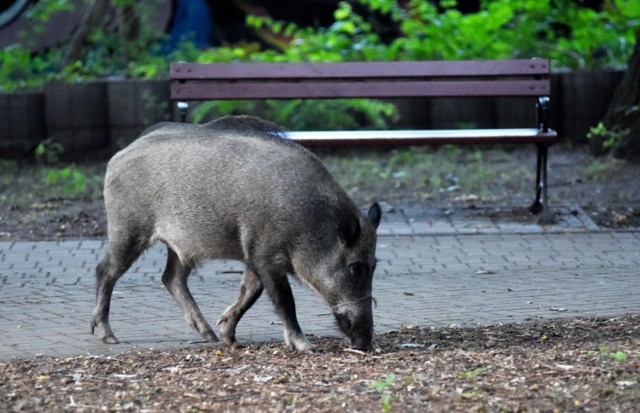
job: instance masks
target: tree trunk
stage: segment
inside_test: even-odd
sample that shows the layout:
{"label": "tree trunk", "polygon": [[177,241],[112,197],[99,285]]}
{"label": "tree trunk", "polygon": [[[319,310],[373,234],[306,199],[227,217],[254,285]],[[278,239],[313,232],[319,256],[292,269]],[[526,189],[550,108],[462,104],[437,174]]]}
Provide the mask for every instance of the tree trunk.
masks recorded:
{"label": "tree trunk", "polygon": [[120,41],[120,52],[125,66],[138,53],[128,46],[140,36],[140,19],[132,5],[126,5],[118,6],[116,10],[118,33]]}
{"label": "tree trunk", "polygon": [[85,47],[87,39],[93,30],[97,29],[110,32],[114,30],[111,26],[111,19],[115,9],[115,23],[117,32],[120,42],[120,53],[125,67],[131,58],[131,54],[135,55],[137,52],[128,46],[139,37],[140,31],[140,18],[137,14],[133,4],[115,5],[113,1],[109,0],[93,0],[87,8],[70,42],[64,64],[65,66],[81,59],[83,55],[83,48]]}
{"label": "tree trunk", "polygon": [[607,131],[620,134],[620,138],[616,140],[611,149],[614,155],[625,158],[640,157],[640,29],[636,36],[636,43],[626,71],[622,79],[615,92],[609,107],[602,122]]}
{"label": "tree trunk", "polygon": [[93,0],[85,12],[80,23],[73,36],[68,47],[68,51],[63,65],[66,66],[76,61],[81,59],[83,46],[92,29],[103,26],[111,4],[110,0]]}

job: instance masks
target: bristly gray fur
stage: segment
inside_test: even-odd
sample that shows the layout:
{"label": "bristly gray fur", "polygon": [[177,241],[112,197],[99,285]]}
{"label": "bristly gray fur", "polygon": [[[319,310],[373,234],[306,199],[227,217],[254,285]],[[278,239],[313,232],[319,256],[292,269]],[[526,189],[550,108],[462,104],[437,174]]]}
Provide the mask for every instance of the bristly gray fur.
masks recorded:
{"label": "bristly gray fur", "polygon": [[205,338],[215,340],[215,335],[195,304],[186,284],[186,279],[194,265],[209,259],[231,259],[244,261],[246,269],[240,296],[221,318],[223,341],[234,342],[235,325],[264,289],[269,295],[282,319],[287,344],[302,350],[311,346],[297,324],[287,274],[293,274],[322,295],[334,311],[341,328],[357,346],[370,348],[373,328],[371,301],[372,276],[375,265],[376,228],[380,220],[380,208],[376,203],[365,217],[314,154],[287,138],[285,129],[270,122],[247,116],[227,116],[203,125],[165,122],[147,129],[142,136],[113,157],[107,166],[104,194],[108,225],[109,250],[97,269],[98,284],[96,309],[92,318],[92,328],[100,328],[105,342],[116,342],[108,322],[110,296],[116,281],[150,244],[159,239],[167,245],[169,258],[162,282],[181,306],[189,323]]}
{"label": "bristly gray fur", "polygon": [[262,119],[250,116],[238,116],[228,115],[202,125],[212,130],[232,132],[249,136],[259,136],[267,138],[288,138],[287,130],[279,125]]}

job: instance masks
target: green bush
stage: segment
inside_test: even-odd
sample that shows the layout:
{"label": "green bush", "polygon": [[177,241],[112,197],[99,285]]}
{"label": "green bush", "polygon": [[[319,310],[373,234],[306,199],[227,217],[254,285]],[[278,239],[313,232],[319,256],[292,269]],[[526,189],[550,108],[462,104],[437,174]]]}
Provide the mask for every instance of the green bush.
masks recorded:
{"label": "green bush", "polygon": [[[294,39],[291,46],[283,50],[257,50],[254,44],[210,49],[184,59],[203,63],[224,61],[297,62],[405,60],[444,60],[549,57],[554,68],[593,68],[616,67],[625,64],[632,50],[635,30],[640,29],[640,3],[621,0],[605,0],[604,9],[599,14],[572,1],[483,0],[479,12],[464,15],[455,9],[456,1],[440,0],[439,6],[422,0],[411,0],[406,8],[401,8],[396,0],[358,0],[371,10],[387,17],[398,30],[398,36],[389,42],[383,42],[371,22],[355,12],[350,3],[342,2],[334,13],[335,23],[328,27],[319,29],[303,28],[261,17],[249,17],[248,24],[256,28],[266,28]],[[336,119],[358,113],[376,127],[388,127],[386,120],[393,120],[395,115],[392,110],[377,103],[347,101],[334,104],[295,101],[289,104],[269,101],[265,116],[278,121],[281,116],[292,129],[314,129],[313,121],[323,121],[323,130],[354,125],[352,119]],[[255,107],[247,111],[247,103],[230,104],[226,103],[207,103],[198,110],[196,120],[204,119],[209,111],[222,114],[235,112],[256,113]],[[311,113],[311,118],[304,117],[302,113]]]}
{"label": "green bush", "polygon": [[[283,49],[263,49],[257,44],[245,43],[199,51],[187,38],[178,49],[166,56],[159,53],[163,36],[153,30],[149,20],[150,13],[157,5],[152,2],[138,2],[131,0],[119,0],[114,3],[119,7],[132,7],[141,22],[139,37],[125,44],[114,31],[93,30],[82,60],[62,67],[65,46],[37,54],[30,53],[25,45],[13,45],[0,51],[0,92],[38,86],[52,79],[73,81],[117,75],[147,78],[165,77],[170,62],[179,60],[203,62],[252,61],[258,62],[438,60],[524,58],[537,56],[551,58],[553,68],[602,68],[623,66],[629,57],[635,40],[634,34],[640,27],[640,2],[625,0],[604,0],[601,12],[584,7],[574,0],[482,0],[479,12],[464,14],[456,10],[456,0],[423,1],[411,0],[402,8],[397,0],[354,0],[340,3],[334,14],[335,22],[328,27],[315,29],[253,16],[247,17],[247,24],[257,29],[265,28],[293,39],[289,46]],[[308,102],[297,100],[285,102],[236,102],[208,103],[197,109],[196,118],[203,121],[213,114],[235,113],[260,113],[293,129],[313,129],[319,121],[323,129],[351,127],[365,124],[383,128],[396,117],[393,107],[379,102],[363,100],[325,101]],[[35,31],[53,13],[73,7],[69,0],[40,0],[30,16],[36,22]],[[380,16],[395,29],[395,36],[383,40],[374,21],[355,12],[357,2],[370,13]],[[130,62],[125,56],[136,56]]]}
{"label": "green bush", "polygon": [[[50,79],[72,80],[118,75],[133,77],[165,77],[169,62],[179,60],[204,62],[221,61],[306,61],[474,59],[487,59],[544,56],[552,59],[554,68],[604,68],[624,65],[630,55],[635,39],[634,34],[640,27],[640,2],[625,0],[604,0],[600,13],[571,0],[482,0],[479,12],[464,14],[455,9],[456,0],[442,0],[436,1],[410,0],[405,8],[400,7],[397,0],[353,0],[372,12],[385,17],[388,25],[394,26],[398,35],[384,42],[372,22],[355,12],[350,3],[342,2],[334,13],[335,22],[328,27],[315,29],[253,16],[247,17],[247,24],[255,28],[266,28],[294,39],[284,50],[262,49],[257,44],[245,43],[200,51],[186,38],[181,47],[168,55],[159,53],[164,36],[153,29],[150,17],[156,2],[138,2],[131,0],[118,0],[115,5],[132,7],[140,21],[139,35],[134,41],[123,43],[115,31],[94,30],[89,39],[83,61],[61,67],[66,46],[33,55],[28,50],[29,33],[22,33],[23,42],[0,50],[0,90],[8,90],[41,84]],[[39,0],[29,16],[34,22],[34,30],[38,31],[51,14],[74,7],[70,0]],[[136,56],[129,61],[122,56]]]}
{"label": "green bush", "polygon": [[[349,3],[341,3],[335,14],[336,22],[329,27],[317,30],[298,28],[291,24],[284,26],[262,18],[251,18],[251,23],[256,26],[269,26],[272,30],[294,36],[293,46],[280,53],[262,52],[251,58],[290,61],[386,60],[444,60],[549,57],[555,68],[594,68],[615,67],[626,64],[635,40],[635,33],[640,27],[640,3],[622,0],[605,0],[602,11],[598,13],[571,0],[543,0],[534,2],[526,0],[483,0],[477,13],[463,14],[455,9],[456,2],[452,0],[440,0],[438,5],[421,0],[411,0],[406,8],[401,8],[396,0],[358,0],[362,4],[387,17],[397,27],[399,34],[391,42],[384,43],[374,29],[373,25],[355,12]],[[200,58],[204,60],[210,58],[206,54]]]}

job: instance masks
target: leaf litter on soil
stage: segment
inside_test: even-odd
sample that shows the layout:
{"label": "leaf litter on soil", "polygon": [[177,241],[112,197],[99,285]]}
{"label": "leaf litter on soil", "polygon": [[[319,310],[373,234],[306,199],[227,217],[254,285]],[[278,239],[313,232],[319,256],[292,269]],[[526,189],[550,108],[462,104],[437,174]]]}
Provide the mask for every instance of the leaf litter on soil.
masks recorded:
{"label": "leaf litter on soil", "polygon": [[[433,329],[407,329],[375,336],[376,351],[368,355],[346,350],[344,339],[312,337],[319,351],[313,354],[297,354],[276,343],[241,348],[197,347],[165,351],[131,352],[113,356],[17,359],[0,363],[0,411],[144,411],[148,412],[249,411],[582,411],[634,411],[640,403],[640,316],[628,315],[613,319],[557,319],[519,324]],[[519,205],[531,198],[529,181],[534,158],[530,150],[495,149],[474,151],[420,149],[350,154],[332,153],[320,154],[358,204],[368,204],[374,197],[397,209],[405,204],[465,208],[476,205]],[[42,181],[43,171],[35,167],[7,162],[0,164],[0,240],[105,237],[106,229],[100,184],[104,163],[75,166],[91,190],[79,197],[75,186],[65,194],[51,190]],[[550,194],[553,202],[580,204],[600,226],[612,228],[640,228],[638,165],[592,158],[583,150],[554,148],[550,158]]]}
{"label": "leaf litter on soil", "polygon": [[149,412],[250,411],[481,411],[633,411],[640,402],[640,315],[628,315],[615,318],[588,318],[540,320],[519,324],[429,329],[406,329],[376,336],[374,353],[346,352],[344,339],[311,337],[318,350],[314,353],[299,353],[286,349],[280,342],[236,348],[213,346],[160,351],[149,350],[109,356],[86,356],[66,358],[39,357],[0,362],[0,372],[4,379],[0,387],[0,411],[145,411]]}

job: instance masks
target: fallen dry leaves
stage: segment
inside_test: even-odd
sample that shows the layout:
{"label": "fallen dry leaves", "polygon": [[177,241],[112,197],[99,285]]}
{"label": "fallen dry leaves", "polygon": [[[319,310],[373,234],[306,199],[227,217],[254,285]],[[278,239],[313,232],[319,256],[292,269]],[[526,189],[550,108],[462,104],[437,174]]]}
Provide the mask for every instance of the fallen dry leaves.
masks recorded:
{"label": "fallen dry leaves", "polygon": [[143,412],[264,411],[374,412],[381,411],[633,411],[640,403],[640,316],[629,315],[612,319],[558,319],[514,325],[499,325],[470,328],[408,329],[376,336],[376,351],[368,354],[345,350],[343,339],[313,338],[319,352],[301,354],[285,349],[280,342],[255,347],[235,348],[212,347],[130,353],[115,356],[19,359],[1,363],[0,411],[139,411]]}

